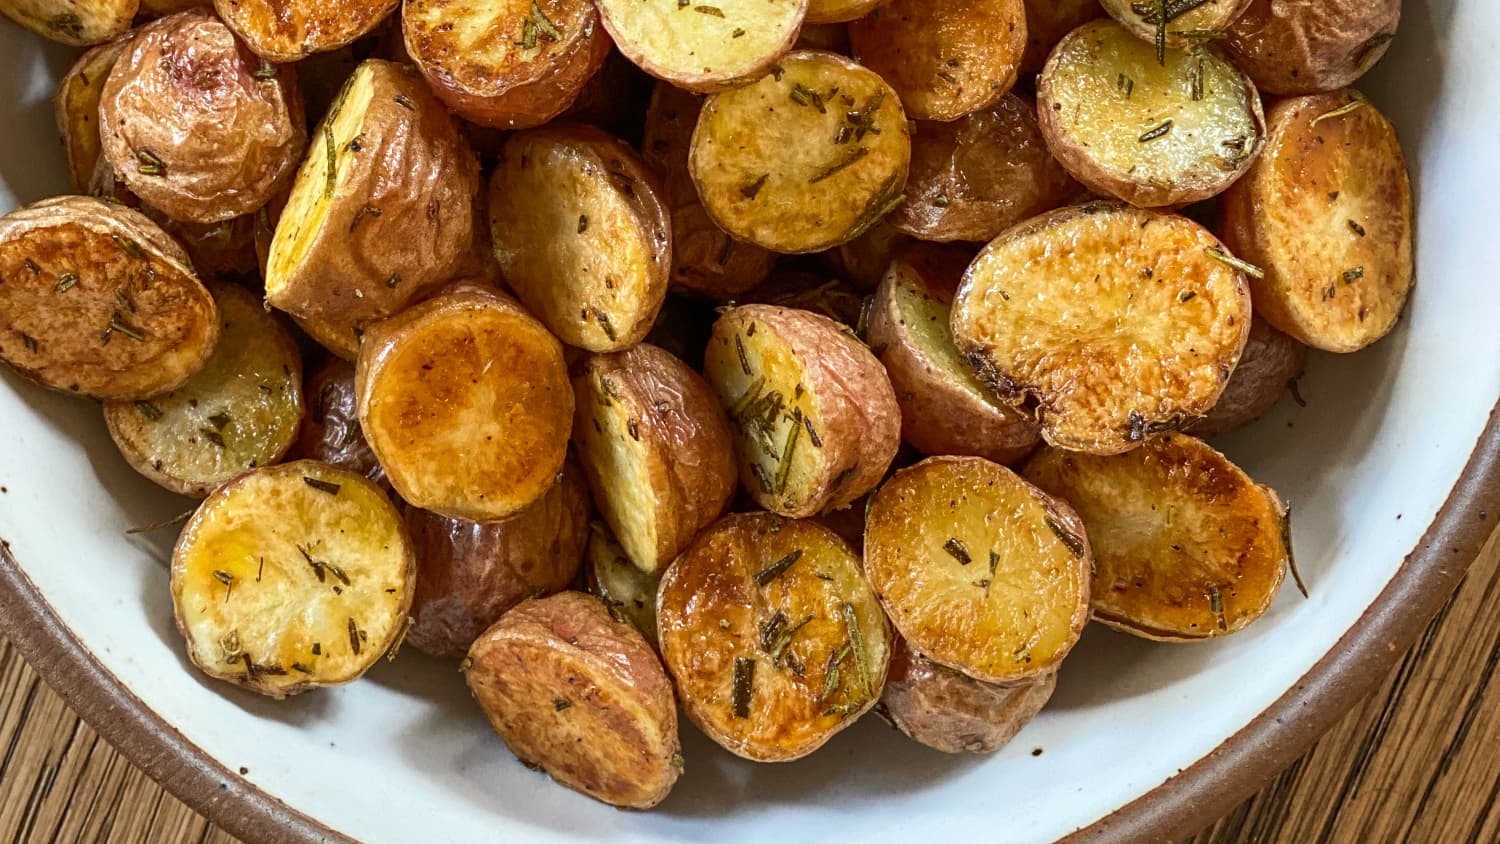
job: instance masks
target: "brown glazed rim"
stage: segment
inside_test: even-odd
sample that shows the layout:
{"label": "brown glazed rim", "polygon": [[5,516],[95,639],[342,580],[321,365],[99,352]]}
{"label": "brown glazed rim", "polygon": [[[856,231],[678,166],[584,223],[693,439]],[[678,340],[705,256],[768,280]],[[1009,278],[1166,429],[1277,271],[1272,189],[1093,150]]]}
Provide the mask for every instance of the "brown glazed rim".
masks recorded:
{"label": "brown glazed rim", "polygon": [[[1327,654],[1279,699],[1210,754],[1122,808],[1065,838],[1066,843],[1171,841],[1183,839],[1211,823],[1290,764],[1380,681],[1447,599],[1485,543],[1491,528],[1486,509],[1500,502],[1500,407],[1498,403],[1464,470],[1430,527],[1379,596]],[[21,653],[74,710],[129,759],[183,801],[232,834],[253,842],[355,842],[288,806],[221,765],[150,709],[92,656],[41,597],[4,540],[0,538],[0,627]]]}

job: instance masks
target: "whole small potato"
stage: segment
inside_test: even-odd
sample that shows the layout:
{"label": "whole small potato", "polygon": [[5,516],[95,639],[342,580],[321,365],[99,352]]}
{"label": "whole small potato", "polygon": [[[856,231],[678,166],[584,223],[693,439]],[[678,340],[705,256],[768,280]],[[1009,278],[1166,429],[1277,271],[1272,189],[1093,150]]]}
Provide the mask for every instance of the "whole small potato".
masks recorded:
{"label": "whole small potato", "polygon": [[1187,430],[1197,436],[1211,436],[1229,432],[1253,422],[1273,406],[1303,372],[1307,356],[1307,347],[1295,339],[1277,330],[1258,317],[1254,317],[1244,351],[1220,398],[1206,416],[1191,425]]}
{"label": "whole small potato", "polygon": [[1320,0],[1316,2],[1287,3],[1280,0],[1254,0],[1228,31],[1227,48],[1238,67],[1246,73],[1263,93],[1283,95],[1325,92],[1351,85],[1383,57],[1398,28],[1402,6],[1401,0]]}
{"label": "whole small potato", "polygon": [[1033,679],[1003,684],[985,683],[938,664],[913,651],[899,636],[892,652],[890,671],[882,698],[884,711],[901,731],[919,743],[943,752],[993,753],[1009,742],[1046,704],[1055,688],[1057,672],[1052,671]]}

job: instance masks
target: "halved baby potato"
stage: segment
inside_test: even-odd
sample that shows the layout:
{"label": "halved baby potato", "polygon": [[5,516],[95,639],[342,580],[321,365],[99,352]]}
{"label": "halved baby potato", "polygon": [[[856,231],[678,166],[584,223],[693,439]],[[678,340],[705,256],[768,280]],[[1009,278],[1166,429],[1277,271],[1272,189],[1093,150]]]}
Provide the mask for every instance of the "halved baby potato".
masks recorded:
{"label": "halved baby potato", "polygon": [[47,39],[74,46],[93,45],[108,41],[128,30],[139,8],[139,0],[0,0],[0,13],[17,24]]}
{"label": "halved baby potato", "polygon": [[660,579],[660,573],[648,573],[635,566],[603,523],[593,522],[585,554],[586,566],[585,570],[588,590],[604,602],[613,616],[629,621],[653,647],[658,647],[657,616],[657,595]]}
{"label": "halved baby potato", "polygon": [[898,204],[907,178],[911,150],[908,124],[895,91],[877,74],[846,58],[830,53],[799,51],[787,55],[770,74],[753,83],[710,97],[704,106],[691,142],[690,171],[706,210],[717,225],[735,237],[780,253],[818,252],[856,238]]}
{"label": "halved baby potato", "polygon": [[1026,44],[1026,15],[1023,0],[891,0],[848,26],[855,58],[885,79],[898,92],[908,115],[920,120],[950,121],[990,106],[1015,85]]}
{"label": "halved baby potato", "polygon": [[659,587],[657,612],[663,659],[675,680],[687,715],[704,733],[734,754],[756,761],[789,761],[809,754],[876,704],[885,682],[891,647],[890,631],[880,605],[861,572],[859,559],[836,534],[814,522],[759,513],[728,516],[704,533],[665,573]]}
{"label": "halved baby potato", "polygon": [[481,285],[462,283],[367,329],[357,364],[356,386],[360,426],[395,489],[409,504],[455,518],[481,522],[500,520],[518,513],[552,488],[564,463],[573,414],[573,398],[560,343],[511,298]]}
{"label": "halved baby potato", "polygon": [[676,702],[671,683],[653,649],[629,623],[615,620],[597,598],[576,591],[524,602],[494,624],[470,649],[465,671],[468,686],[496,731],[522,763],[541,768],[559,783],[608,804],[624,808],[647,809],[663,801],[684,769],[678,733]]}
{"label": "halved baby potato", "polygon": [[1270,94],[1291,95],[1330,91],[1353,84],[1383,58],[1396,34],[1403,5],[1401,0],[1320,0],[1314,3],[1283,3],[1276,0],[1254,0],[1228,31],[1227,50],[1261,90]]}
{"label": "halved baby potato", "polygon": [[957,347],[981,381],[1002,400],[1036,417],[1045,441],[1063,448],[1105,454],[1127,451],[1148,438],[1180,428],[1213,407],[1238,362],[1250,329],[1251,307],[1244,264],[1231,256],[1205,228],[1183,217],[1099,202],[1059,210],[1019,225],[987,246],[969,268],[952,307],[951,326]]}
{"label": "halved baby potato", "polygon": [[180,388],[151,400],[107,401],[102,409],[111,436],[131,467],[154,482],[176,493],[201,498],[245,471],[277,462],[294,444],[303,415],[302,362],[294,339],[278,318],[264,310],[258,296],[241,286],[216,282],[210,286],[218,309],[221,328],[219,341],[205,365]]}
{"label": "halved baby potato", "polygon": [[412,548],[399,514],[380,488],[362,476],[313,461],[301,461],[253,470],[218,489],[193,513],[177,541],[171,564],[171,591],[177,625],[187,641],[189,659],[208,675],[278,699],[321,686],[339,685],[357,679],[398,642],[406,626],[416,570]]}
{"label": "halved baby potato", "polygon": [[1021,70],[1026,73],[1040,73],[1052,50],[1067,34],[1085,23],[1103,16],[1104,12],[1098,0],[1024,0],[1026,17],[1027,44],[1021,63]]}
{"label": "halved baby potato", "polygon": [[729,428],[714,391],[698,374],[668,352],[646,343],[618,352],[587,357],[573,378],[575,405],[574,435],[580,458],[601,514],[634,564],[645,572],[656,572],[670,563],[698,532],[720,516],[735,491],[737,473]]}
{"label": "halved baby potato", "polygon": [[74,192],[78,194],[89,193],[101,152],[99,103],[106,79],[129,39],[120,38],[83,51],[61,78],[53,98],[54,113],[64,149]]}
{"label": "halved baby potato", "polygon": [[1264,156],[1226,196],[1223,205],[1224,237],[1236,254],[1262,269],[1250,282],[1257,314],[1275,327],[1314,348],[1347,353],[1366,347],[1390,332],[1402,312],[1414,280],[1413,201],[1405,157],[1394,127],[1374,105],[1352,90],[1282,100],[1272,106],[1270,139]]}
{"label": "halved baby potato", "polygon": [[911,247],[897,257],[875,295],[868,317],[867,340],[889,375],[901,411],[903,439],[928,455],[956,454],[981,456],[1002,464],[1012,463],[1029,453],[1040,440],[1036,425],[1019,411],[1000,401],[979,381],[955,346],[949,325],[953,296],[969,262],[969,253],[923,244]]}
{"label": "halved baby potato", "polygon": [[760,506],[785,516],[804,517],[846,506],[880,483],[900,444],[900,409],[883,366],[848,327],[812,312],[767,305],[746,305],[726,311],[715,324],[705,358],[705,374],[729,412],[741,482]]}
{"label": "halved baby potato", "polygon": [[0,217],[0,358],[26,377],[48,388],[103,399],[147,399],[178,388],[206,363],[220,336],[218,313],[212,297],[193,272],[183,248],[147,217],[123,206],[88,197],[68,196],[44,200]]}
{"label": "halved baby potato", "polygon": [[377,483],[385,481],[385,474],[362,432],[358,418],[354,364],[342,359],[330,358],[322,367],[306,379],[303,394],[309,409],[292,452],[295,458],[316,460],[363,475]]}
{"label": "halved baby potato", "polygon": [[1185,48],[1198,46],[1205,40],[1222,36],[1245,10],[1252,0],[1135,0],[1100,0],[1103,9],[1122,26],[1138,38],[1170,48]]}
{"label": "halved baby potato", "polygon": [[296,62],[312,54],[334,50],[374,31],[398,5],[399,0],[212,0],[217,14],[257,54],[273,62]]}
{"label": "halved baby potato", "polygon": [[768,2],[744,2],[728,0],[717,5],[691,0],[596,0],[604,23],[620,52],[649,74],[685,89],[709,93],[747,82],[762,75],[793,46],[808,8],[808,0],[772,0]]}
{"label": "halved baby potato", "polygon": [[505,280],[525,305],[564,343],[595,352],[614,351],[636,344],[647,334],[667,292],[672,250],[671,224],[658,180],[628,145],[593,126],[548,126],[509,137],[489,187],[489,216],[495,253]]}
{"label": "halved baby potato", "polygon": [[805,21],[809,24],[832,24],[848,22],[867,15],[876,8],[890,0],[809,0]]}
{"label": "halved baby potato", "polygon": [[1063,39],[1052,54],[1038,82],[1038,109],[1041,129],[1054,155],[1073,176],[1090,188],[1143,207],[1179,206],[1206,199],[1223,191],[1249,168],[1265,141],[1265,122],[1259,96],[1251,81],[1210,45],[1192,49],[1164,49],[1159,62],[1157,50],[1109,19],[1084,25]]}
{"label": "halved baby potato", "polygon": [[893,651],[890,672],[881,703],[882,709],[899,730],[923,745],[947,753],[993,753],[1008,743],[1046,704],[1056,687],[1056,670],[1031,679],[1002,684],[983,682],[938,664],[912,650],[899,636]]}
{"label": "halved baby potato", "polygon": [[1287,509],[1272,489],[1253,482],[1244,472],[1200,439],[1172,434],[1125,455],[1102,457],[1048,449],[1038,453],[1024,468],[1024,477],[1050,493],[1068,499],[1082,518],[1094,551],[1092,615],[1107,626],[1148,639],[1173,642],[1207,639],[1241,630],[1268,610],[1292,561]]}
{"label": "halved baby potato", "polygon": [[1304,371],[1308,347],[1295,339],[1273,328],[1257,316],[1253,320],[1246,346],[1237,365],[1217,403],[1206,415],[1185,429],[1194,435],[1204,437],[1226,433],[1244,426],[1258,418],[1272,407]]}

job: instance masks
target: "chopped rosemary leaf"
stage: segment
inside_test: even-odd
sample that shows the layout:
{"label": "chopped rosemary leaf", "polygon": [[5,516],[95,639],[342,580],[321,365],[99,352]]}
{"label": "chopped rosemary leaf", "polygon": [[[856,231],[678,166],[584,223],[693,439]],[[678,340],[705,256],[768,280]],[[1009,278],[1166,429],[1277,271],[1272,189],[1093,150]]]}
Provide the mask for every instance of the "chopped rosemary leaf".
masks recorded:
{"label": "chopped rosemary leaf", "polygon": [[1361,108],[1365,105],[1365,100],[1361,97],[1357,97],[1353,101],[1341,107],[1329,111],[1314,118],[1309,125],[1309,129],[1315,127],[1320,123],[1326,120],[1335,119],[1349,114]]}
{"label": "chopped rosemary leaf", "polygon": [[766,183],[769,177],[769,173],[765,173],[752,182],[740,187],[739,192],[744,198],[752,200],[756,198],[760,191]]}
{"label": "chopped rosemary leaf", "polygon": [[824,181],[856,163],[869,154],[869,147],[861,146],[850,151],[848,155],[819,173],[809,180],[809,184],[814,184]]}
{"label": "chopped rosemary leaf", "polygon": [[332,127],[333,120],[329,120],[323,131],[326,160],[326,167],[324,193],[324,199],[331,198],[336,190],[337,182],[337,163],[336,144]]}
{"label": "chopped rosemary leaf", "polygon": [[1057,538],[1075,557],[1081,557],[1085,550],[1084,541],[1072,531],[1051,515],[1047,515],[1046,523]]}
{"label": "chopped rosemary leaf", "polygon": [[733,673],[732,710],[734,717],[743,719],[749,717],[751,700],[756,662],[753,658],[745,657],[735,657]]}
{"label": "chopped rosemary leaf", "polygon": [[572,703],[568,700],[564,698],[558,698],[553,701],[554,711],[559,712],[564,711],[572,706]]}
{"label": "chopped rosemary leaf", "polygon": [[225,427],[229,425],[232,420],[230,416],[227,412],[221,411],[208,417],[209,423],[217,430],[222,431]]}
{"label": "chopped rosemary leaf", "polygon": [[1188,290],[1180,293],[1177,300],[1181,303],[1186,303],[1196,297],[1196,291]]}
{"label": "chopped rosemary leaf", "polygon": [[143,148],[136,152],[138,163],[137,170],[140,174],[153,176],[165,173],[165,164],[159,157],[149,150]]}
{"label": "chopped rosemary leaf", "polygon": [[362,643],[358,628],[354,619],[350,616],[347,621],[347,626],[350,644],[353,654],[360,655],[362,648]]}
{"label": "chopped rosemary leaf", "polygon": [[803,556],[803,549],[796,549],[755,574],[754,579],[757,585],[764,586],[782,574]]}
{"label": "chopped rosemary leaf", "polygon": [[961,540],[956,537],[951,537],[943,544],[943,550],[955,559],[962,565],[968,565],[972,562],[972,558],[965,545]]}
{"label": "chopped rosemary leaf", "polygon": [[1119,73],[1117,77],[1117,90],[1122,93],[1127,100],[1131,98],[1135,84],[1134,79],[1128,76],[1123,73]]}
{"label": "chopped rosemary leaf", "polygon": [[76,286],[79,280],[78,276],[72,273],[66,273],[60,276],[53,290],[58,293],[66,292]]}
{"label": "chopped rosemary leaf", "polygon": [[155,405],[149,401],[143,400],[134,401],[135,408],[150,421],[156,421],[162,418],[163,412]]}
{"label": "chopped rosemary leaf", "polygon": [[340,484],[330,482],[307,476],[302,476],[306,485],[313,488],[331,495],[338,495],[341,488]]}
{"label": "chopped rosemary leaf", "polygon": [[607,313],[597,307],[593,307],[592,312],[595,318],[599,323],[602,331],[611,342],[617,341],[617,334]]}
{"label": "chopped rosemary leaf", "polygon": [[577,230],[577,234],[582,234],[587,231],[589,224],[589,218],[585,215],[580,214],[578,219]]}
{"label": "chopped rosemary leaf", "polygon": [[829,701],[840,685],[840,665],[845,657],[851,652],[851,644],[846,641],[839,649],[831,653],[825,669],[825,681],[819,701],[825,703]]}
{"label": "chopped rosemary leaf", "polygon": [[129,258],[139,260],[145,256],[138,244],[128,239],[116,234],[110,236],[117,247],[121,249]]}
{"label": "chopped rosemary leaf", "polygon": [[278,73],[278,68],[262,57],[260,62],[260,66],[252,75],[258,79],[271,79],[276,77]]}
{"label": "chopped rosemary leaf", "polygon": [[739,335],[735,335],[734,338],[735,345],[741,368],[745,375],[749,376],[753,373],[743,341]]}
{"label": "chopped rosemary leaf", "polygon": [[1347,220],[1348,227],[1359,237],[1364,238],[1367,233],[1365,228],[1360,224],[1352,219]]}
{"label": "chopped rosemary leaf", "polygon": [[235,577],[231,574],[222,570],[214,570],[212,573],[213,577],[222,584],[229,586],[233,584]]}
{"label": "chopped rosemary leaf", "polygon": [[152,532],[182,523],[188,520],[197,510],[188,510],[169,519],[154,523],[130,528],[124,532],[128,535],[134,535]]}
{"label": "chopped rosemary leaf", "polygon": [[789,480],[792,462],[802,429],[800,425],[793,424],[789,430],[778,465],[775,488],[778,495],[784,493]]}
{"label": "chopped rosemary leaf", "polygon": [[1241,259],[1234,257],[1219,247],[1209,247],[1204,251],[1211,257],[1225,264],[1240,270],[1257,279],[1262,279],[1266,276],[1264,270]]}
{"label": "chopped rosemary leaf", "polygon": [[787,619],[784,613],[779,609],[761,627],[759,641],[762,649],[769,652],[785,628]]}
{"label": "chopped rosemary leaf", "polygon": [[804,415],[800,415],[799,409],[799,415],[813,446],[822,449],[823,443],[814,427],[812,420],[808,417]]}
{"label": "chopped rosemary leaf", "polygon": [[[393,99],[399,105],[409,110],[415,110],[415,104],[406,94],[396,94]],[[535,8],[534,3],[532,8]]]}
{"label": "chopped rosemary leaf", "polygon": [[1138,139],[1140,143],[1146,143],[1157,140],[1167,135],[1172,131],[1173,123],[1172,119],[1167,119],[1158,126],[1140,135]]}
{"label": "chopped rosemary leaf", "polygon": [[348,230],[352,234],[358,226],[367,216],[377,218],[382,215],[381,209],[371,204],[366,204],[356,211]]}
{"label": "chopped rosemary leaf", "polygon": [[1210,585],[1208,591],[1211,609],[1216,616],[1217,624],[1220,631],[1227,631],[1227,624],[1224,612],[1222,595],[1217,586]]}
{"label": "chopped rosemary leaf", "polygon": [[721,18],[726,17],[720,8],[714,6],[700,5],[694,7],[694,11],[699,13]]}
{"label": "chopped rosemary leaf", "polygon": [[950,198],[945,194],[940,194],[932,200],[931,204],[936,207],[941,208],[947,208],[950,204]]}
{"label": "chopped rosemary leaf", "polygon": [[[1283,516],[1281,524],[1281,535],[1287,555],[1288,565],[1298,589],[1304,598],[1309,598],[1309,592],[1301,576],[1296,563],[1292,542],[1290,512],[1289,507]],[[1293,380],[1292,384],[1297,383]]]}
{"label": "chopped rosemary leaf", "polygon": [[221,449],[226,448],[226,442],[221,434],[217,431],[210,428],[200,428],[199,433],[203,435],[209,442]]}
{"label": "chopped rosemary leaf", "polygon": [[1342,273],[1342,279],[1345,285],[1352,284],[1365,276],[1365,269],[1361,266],[1347,270]]}
{"label": "chopped rosemary leaf", "polygon": [[842,613],[847,629],[851,649],[855,658],[855,662],[861,686],[867,699],[874,696],[874,689],[868,656],[865,649],[862,633],[859,625],[856,611],[852,604],[846,602],[842,604]]}
{"label": "chopped rosemary leaf", "polygon": [[543,12],[537,3],[531,3],[530,18],[538,31],[552,41],[561,41],[564,35]]}
{"label": "chopped rosemary leaf", "polygon": [[393,273],[387,280],[386,285],[387,289],[394,289],[398,287],[402,280],[400,273]]}

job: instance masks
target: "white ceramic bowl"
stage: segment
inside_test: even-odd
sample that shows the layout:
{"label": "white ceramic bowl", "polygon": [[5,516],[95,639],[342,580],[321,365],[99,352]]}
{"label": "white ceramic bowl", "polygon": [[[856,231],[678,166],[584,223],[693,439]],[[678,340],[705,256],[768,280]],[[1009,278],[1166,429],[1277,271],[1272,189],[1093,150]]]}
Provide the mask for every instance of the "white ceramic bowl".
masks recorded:
{"label": "white ceramic bowl", "polygon": [[[1398,124],[1412,165],[1420,218],[1417,290],[1400,327],[1376,347],[1352,357],[1314,355],[1301,385],[1307,408],[1285,401],[1258,424],[1220,443],[1250,474],[1280,490],[1295,508],[1295,548],[1312,597],[1287,587],[1267,617],[1243,634],[1207,644],[1162,646],[1092,628],[1064,668],[1051,706],[1003,751],[991,758],[954,758],[922,749],[868,717],[803,762],[758,766],[725,754],[683,722],[687,775],[659,811],[625,814],[594,803],[521,766],[490,731],[451,664],[428,660],[410,650],[349,687],[273,702],[206,679],[187,665],[166,589],[167,543],[125,536],[124,529],[175,515],[187,505],[136,476],[115,453],[95,404],[39,390],[6,372],[0,375],[0,536],[9,544],[0,567],[0,619],[23,652],[103,733],[185,799],[237,834],[253,840],[357,839],[372,842],[575,841],[607,836],[614,842],[906,841],[941,830],[978,840],[1045,841],[1068,835],[1107,841],[1169,837],[1190,831],[1276,772],[1381,674],[1455,583],[1496,514],[1499,432],[1489,421],[1500,394],[1500,285],[1495,284],[1495,221],[1500,219],[1500,72],[1500,6],[1492,0],[1410,0],[1396,44],[1382,66],[1360,85]],[[0,211],[63,191],[66,183],[48,98],[71,53],[0,23]]]}

